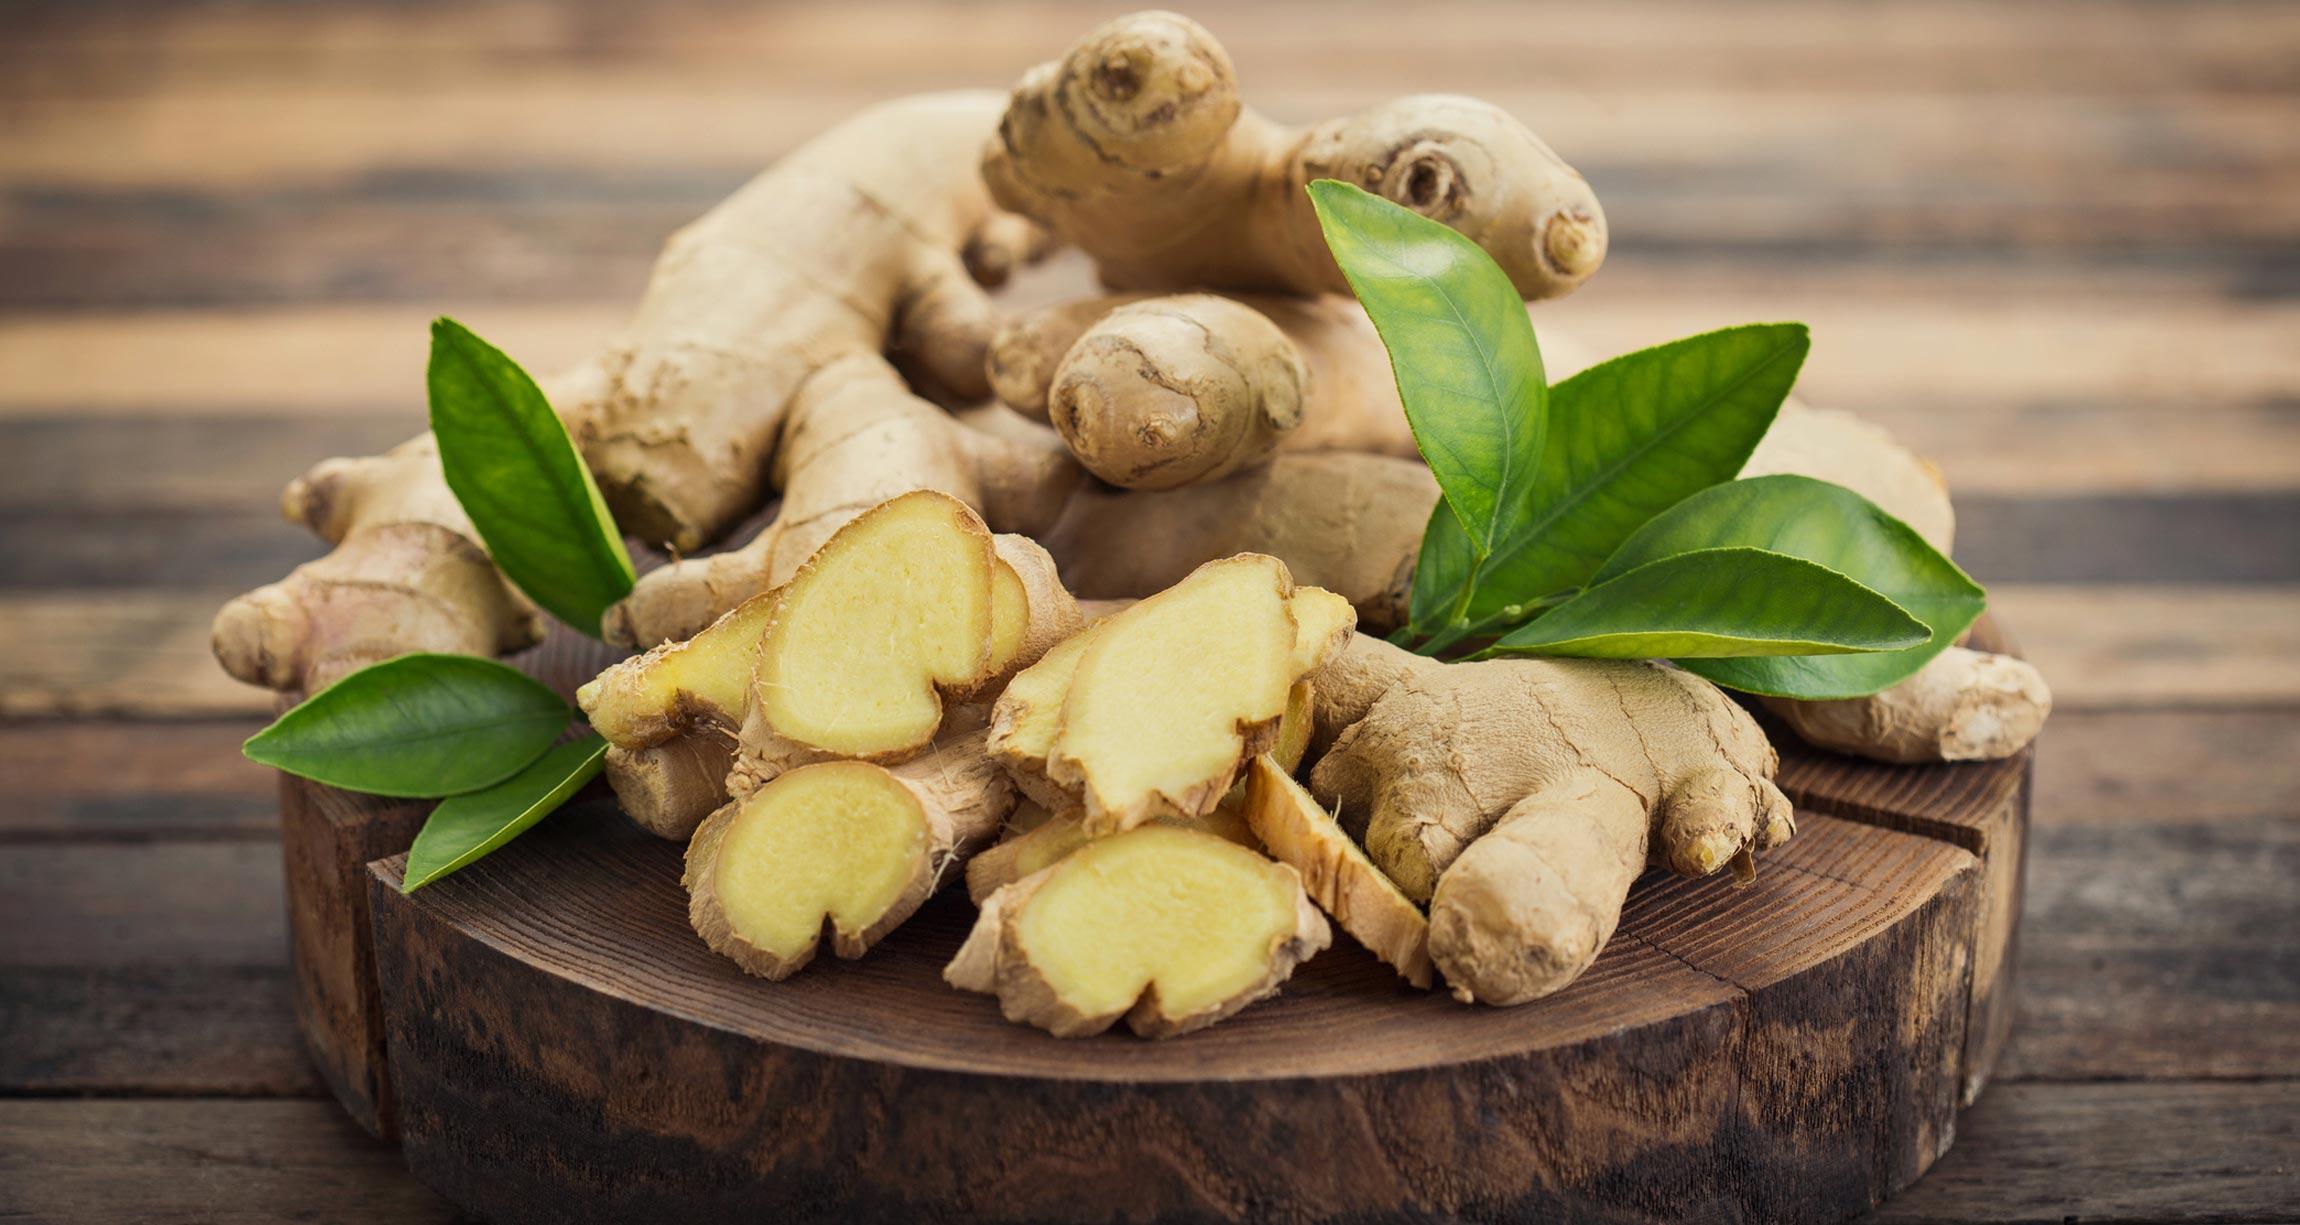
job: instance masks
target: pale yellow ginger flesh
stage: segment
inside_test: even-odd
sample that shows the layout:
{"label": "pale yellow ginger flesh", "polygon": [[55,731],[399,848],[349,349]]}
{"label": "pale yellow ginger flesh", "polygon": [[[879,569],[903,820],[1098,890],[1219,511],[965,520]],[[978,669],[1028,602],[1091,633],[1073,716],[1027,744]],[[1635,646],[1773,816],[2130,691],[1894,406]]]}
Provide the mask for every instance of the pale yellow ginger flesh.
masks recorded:
{"label": "pale yellow ginger flesh", "polygon": [[1037,662],[1014,675],[994,706],[988,744],[991,753],[1007,767],[1020,787],[1032,800],[1052,812],[1063,812],[1076,804],[1068,792],[1046,778],[1046,760],[1061,732],[1061,714],[1072,676],[1097,627],[1089,627],[1049,649]]}
{"label": "pale yellow ginger flesh", "polygon": [[[1025,805],[1032,815],[1028,823],[1009,821],[1007,838],[969,859],[966,868],[968,894],[978,905],[997,889],[1052,865],[1091,840],[1076,808],[1054,813],[1033,802]],[[1158,817],[1156,823],[1206,832],[1253,849],[1261,846],[1246,820],[1248,782],[1240,779],[1211,813],[1196,818]],[[1273,759],[1286,771],[1297,767],[1307,749],[1312,729],[1313,687],[1308,680],[1297,682],[1289,694],[1287,708],[1280,720],[1275,748],[1262,756]]]}
{"label": "pale yellow ginger flesh", "polygon": [[814,956],[827,922],[841,955],[858,956],[881,934],[879,926],[927,870],[928,826],[919,801],[882,768],[859,762],[829,762],[795,769],[707,820],[689,845],[687,874],[692,924],[710,946],[755,974],[778,980],[798,971]]}
{"label": "pale yellow ginger flesh", "polygon": [[745,602],[688,641],[663,645],[612,666],[577,691],[577,701],[594,730],[618,748],[643,748],[663,741],[706,719],[732,732],[741,722],[768,623],[775,613],[773,595],[764,595]]}
{"label": "pale yellow ginger flesh", "polygon": [[967,942],[944,973],[954,987],[997,995],[1006,1018],[1067,1037],[1097,1034],[1121,1018],[1141,1037],[1168,1037],[1208,1026],[1274,992],[1298,964],[1328,945],[1331,931],[1304,894],[1295,871],[1211,834],[1152,825],[1097,840],[1044,871],[989,897]]}
{"label": "pale yellow ginger flesh", "polygon": [[1266,754],[1251,763],[1244,809],[1248,826],[1268,855],[1298,871],[1311,898],[1345,931],[1415,987],[1427,989],[1432,983],[1427,921],[1422,912],[1365,855],[1352,838],[1279,763]]}
{"label": "pale yellow ginger flesh", "polygon": [[1217,804],[1247,757],[1268,747],[1294,680],[1296,627],[1289,606],[1292,584],[1281,562],[1251,555],[1208,564],[1174,587],[1102,622],[1077,662],[1062,708],[1060,734],[1047,760],[1047,777],[1079,796],[1088,832],[1098,834],[1128,828],[1159,814],[1198,816]]}
{"label": "pale yellow ginger flesh", "polygon": [[893,768],[858,762],[818,762],[786,771],[708,818],[689,847],[690,920],[711,946],[756,974],[779,979],[801,968],[814,953],[827,922],[838,955],[855,958],[912,915],[963,859],[990,839],[1013,810],[1016,796],[1011,783],[983,750],[980,708],[970,708],[920,757]]}
{"label": "pale yellow ginger flesh", "polygon": [[962,502],[932,491],[917,491],[886,502],[846,525],[780,590],[757,665],[753,700],[768,727],[791,741],[848,757],[900,756],[928,743],[943,718],[943,693],[969,690],[993,673],[991,652],[995,556],[989,532]]}
{"label": "pale yellow ginger flesh", "polygon": [[1334,592],[1305,586],[1296,590],[1287,604],[1296,626],[1292,665],[1295,677],[1306,677],[1312,674],[1331,653],[1346,643],[1356,626],[1356,614],[1348,601]]}

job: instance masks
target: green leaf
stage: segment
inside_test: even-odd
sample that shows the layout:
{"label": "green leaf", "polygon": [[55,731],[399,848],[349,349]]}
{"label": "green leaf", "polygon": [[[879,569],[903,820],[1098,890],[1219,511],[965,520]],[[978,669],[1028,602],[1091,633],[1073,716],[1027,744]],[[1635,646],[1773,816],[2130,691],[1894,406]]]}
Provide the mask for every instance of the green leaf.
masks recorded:
{"label": "green leaf", "polygon": [[1879,593],[1814,562],[1755,548],[1717,548],[1677,554],[1643,564],[1598,584],[1500,639],[1489,653],[1559,655],[1600,658],[1706,658],[1825,654],[1906,649],[1927,639],[1926,627]]}
{"label": "green leaf", "polygon": [[1530,505],[1544,449],[1547,385],[1538,347],[1521,296],[1488,254],[1461,233],[1355,187],[1335,180],[1318,180],[1308,188],[1329,248],[1384,342],[1412,433],[1475,557],[1487,555]]}
{"label": "green leaf", "polygon": [[242,753],[253,761],[332,786],[393,797],[428,798],[479,790],[508,778],[543,754],[574,714],[568,704],[536,680],[495,661],[460,655],[411,654],[374,664],[347,675],[290,710],[245,743]]}
{"label": "green leaf", "polygon": [[1652,519],[1628,539],[1596,575],[1599,582],[1662,557],[1699,549],[1746,545],[1809,560],[1831,568],[1892,599],[1929,628],[1928,641],[1903,651],[1855,656],[1686,661],[1686,668],[1728,687],[1775,696],[1839,699],[1876,692],[1909,677],[1962,634],[1986,607],[1985,591],[1911,528],[1855,492],[1831,483],[1797,475],[1775,475],[1728,482],[1698,493]]}
{"label": "green leaf", "polygon": [[608,744],[597,735],[588,735],[549,751],[515,776],[486,790],[447,799],[434,810],[412,844],[403,876],[402,892],[410,892],[456,871],[498,849],[556,809],[600,772]]}
{"label": "green leaf", "polygon": [[499,567],[522,592],[569,625],[597,638],[603,611],[630,591],[635,573],[613,519],[571,439],[536,385],[516,363],[451,319],[434,320],[428,376],[431,421],[447,482]]}
{"label": "green leaf", "polygon": [[1628,354],[1584,371],[1551,389],[1549,447],[1541,467],[1535,500],[1516,518],[1478,576],[1478,589],[1465,610],[1472,621],[1508,605],[1585,585],[1608,555],[1648,519],[1703,488],[1733,479],[1763,436],[1793,385],[1810,344],[1805,325],[1790,323],[1731,327]]}
{"label": "green leaf", "polygon": [[1479,559],[1474,547],[1443,500],[1433,506],[1419,549],[1409,600],[1408,627],[1422,637],[1441,627],[1461,609],[1461,596],[1473,582]]}

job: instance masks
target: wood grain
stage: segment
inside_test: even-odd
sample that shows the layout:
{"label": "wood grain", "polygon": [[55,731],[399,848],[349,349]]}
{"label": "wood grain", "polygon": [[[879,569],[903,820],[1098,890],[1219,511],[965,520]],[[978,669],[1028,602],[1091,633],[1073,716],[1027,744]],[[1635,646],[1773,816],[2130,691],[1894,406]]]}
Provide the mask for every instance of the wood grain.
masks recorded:
{"label": "wood grain", "polygon": [[1916,1176],[1946,1143],[1957,1097],[1975,895],[1971,857],[1931,841],[1817,817],[1748,890],[1656,880],[1640,888],[1617,940],[1576,988],[1520,1010],[1471,1009],[1409,991],[1358,949],[1319,958],[1284,995],[1192,1040],[1153,1045],[1117,1035],[1065,1043],[1007,1025],[988,1001],[948,991],[937,975],[965,930],[966,907],[942,898],[863,961],[822,967],[771,988],[743,977],[688,936],[675,848],[635,831],[602,802],[567,810],[503,853],[411,897],[397,893],[395,861],[380,864],[373,900],[403,1144],[418,1175],[494,1219],[732,1217],[873,1219],[957,1210],[1002,1220],[1156,1207],[1180,1219],[1326,1219],[1356,1213],[1601,1211],[1644,1217],[1690,1201],[1777,1220],[1839,1217]]}

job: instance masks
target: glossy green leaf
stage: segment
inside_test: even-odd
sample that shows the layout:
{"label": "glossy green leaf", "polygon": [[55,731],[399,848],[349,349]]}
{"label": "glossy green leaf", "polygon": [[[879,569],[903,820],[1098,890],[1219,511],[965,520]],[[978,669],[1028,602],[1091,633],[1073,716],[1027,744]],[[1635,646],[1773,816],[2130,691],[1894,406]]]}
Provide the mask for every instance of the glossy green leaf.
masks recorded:
{"label": "glossy green leaf", "polygon": [[1479,559],[1474,547],[1443,500],[1434,505],[1420,544],[1409,598],[1408,623],[1418,638],[1434,632],[1463,609],[1461,597],[1473,581]]}
{"label": "glossy green leaf", "polygon": [[446,480],[498,566],[517,587],[564,622],[596,638],[604,610],[631,591],[634,570],[613,519],[570,437],[536,385],[516,363],[450,318],[433,322],[428,380],[431,420]]}
{"label": "glossy green leaf", "polygon": [[1717,548],[1677,554],[1646,563],[1597,584],[1497,641],[1490,653],[1556,655],[1602,658],[1719,658],[1900,650],[1927,640],[1927,627],[1882,595],[1815,562],[1754,548]]}
{"label": "glossy green leaf", "polygon": [[1962,634],[1986,607],[1985,591],[1911,528],[1855,492],[1831,483],[1797,475],[1775,475],[1728,482],[1698,493],[1652,519],[1628,539],[1597,573],[1598,582],[1664,557],[1699,549],[1739,546],[1760,548],[1820,563],[1886,596],[1929,627],[1928,641],[1902,651],[1854,656],[1685,661],[1685,667],[1727,687],[1768,695],[1808,698],[1844,698],[1876,692],[1910,676]]}
{"label": "glossy green leaf", "polygon": [[1533,499],[1484,564],[1466,614],[1473,620],[1511,604],[1583,586],[1612,552],[1648,519],[1701,489],[1732,479],[1770,426],[1810,347],[1803,324],[1748,325],[1706,333],[1614,358],[1568,379],[1551,389],[1549,441]]}
{"label": "glossy green leaf", "polygon": [[1535,337],[1519,293],[1486,252],[1451,228],[1342,182],[1321,179],[1308,187],[1329,248],[1386,346],[1411,430],[1474,556],[1488,554],[1531,504],[1545,444],[1547,383]]}
{"label": "glossy green leaf", "polygon": [[248,759],[332,786],[394,797],[429,798],[479,790],[508,778],[541,756],[575,713],[567,703],[536,680],[495,661],[460,655],[410,654],[375,664],[349,674],[285,713],[242,746]]}
{"label": "glossy green leaf", "polygon": [[450,874],[497,850],[556,809],[600,772],[608,745],[600,736],[589,735],[552,749],[514,776],[486,790],[445,799],[429,817],[410,848],[401,889],[407,893]]}

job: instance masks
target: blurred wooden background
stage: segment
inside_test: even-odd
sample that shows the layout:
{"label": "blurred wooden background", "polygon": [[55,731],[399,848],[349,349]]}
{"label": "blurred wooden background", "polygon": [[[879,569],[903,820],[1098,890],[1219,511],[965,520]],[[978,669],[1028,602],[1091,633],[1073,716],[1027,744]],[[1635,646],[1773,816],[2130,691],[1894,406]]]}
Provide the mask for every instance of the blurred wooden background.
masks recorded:
{"label": "blurred wooden background", "polygon": [[[1475,92],[1515,110],[1595,182],[1613,223],[1614,254],[1592,288],[1550,310],[1596,344],[1624,348],[1730,322],[1797,317],[1815,327],[1807,396],[1876,417],[1940,461],[1959,496],[1961,552],[2060,695],[2039,765],[2020,1025],[2003,1069],[1942,1164],[1879,1219],[2290,1219],[2300,1212],[2300,972],[2292,883],[2300,874],[2300,5],[2253,3],[1340,4],[1293,1],[1196,10],[1230,46],[1251,101],[1284,119],[1316,118],[1406,91]],[[663,236],[799,140],[874,98],[929,89],[1001,85],[1118,7],[1070,3],[0,3],[0,641],[0,1216],[85,1220],[445,1219],[448,1210],[342,1120],[305,1065],[288,1014],[272,781],[235,754],[270,702],[218,673],[204,645],[214,607],[319,551],[272,512],[278,488],[318,457],[377,450],[420,428],[425,320],[452,312],[536,369],[574,358],[620,323]]]}

